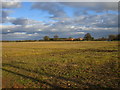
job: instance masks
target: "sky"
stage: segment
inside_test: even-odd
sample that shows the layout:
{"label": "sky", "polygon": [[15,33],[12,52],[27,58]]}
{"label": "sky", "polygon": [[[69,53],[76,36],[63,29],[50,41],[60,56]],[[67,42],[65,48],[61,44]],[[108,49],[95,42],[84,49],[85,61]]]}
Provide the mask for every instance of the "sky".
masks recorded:
{"label": "sky", "polygon": [[2,3],[2,7],[0,10],[2,13],[2,18],[0,22],[0,27],[2,27],[2,40],[38,40],[43,39],[44,36],[48,36],[52,39],[56,34],[61,38],[66,38],[71,37],[75,38],[84,37],[85,33],[90,33],[94,38],[107,37],[111,34],[118,34],[118,3],[116,2],[0,2]]}

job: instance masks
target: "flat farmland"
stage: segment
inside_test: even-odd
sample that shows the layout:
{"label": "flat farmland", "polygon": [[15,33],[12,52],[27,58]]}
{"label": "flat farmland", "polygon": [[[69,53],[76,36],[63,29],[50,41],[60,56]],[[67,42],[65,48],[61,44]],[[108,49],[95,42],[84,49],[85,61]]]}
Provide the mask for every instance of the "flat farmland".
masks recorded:
{"label": "flat farmland", "polygon": [[118,88],[118,83],[119,79],[118,74],[118,62],[119,64],[118,57],[119,59],[118,52],[118,42],[116,41],[65,41],[55,42],[49,41],[51,42],[3,42],[2,45],[2,87],[5,88]]}

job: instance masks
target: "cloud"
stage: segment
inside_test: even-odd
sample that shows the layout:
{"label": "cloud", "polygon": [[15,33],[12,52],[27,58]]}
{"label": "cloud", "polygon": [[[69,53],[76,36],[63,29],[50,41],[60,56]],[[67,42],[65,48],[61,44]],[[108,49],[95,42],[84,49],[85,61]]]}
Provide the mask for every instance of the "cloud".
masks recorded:
{"label": "cloud", "polygon": [[17,18],[13,20],[11,20],[11,22],[12,24],[17,25],[24,25],[37,24],[42,23],[42,22],[30,19],[24,18]]}
{"label": "cloud", "polygon": [[2,2],[2,8],[5,9],[18,8],[22,5],[21,4],[20,2]]}
{"label": "cloud", "polygon": [[[14,24],[16,25],[7,26],[3,26],[3,30],[8,29],[6,30],[11,29],[14,31],[15,30],[16,32],[16,30],[20,31],[23,30],[21,31],[34,32],[38,32],[42,31],[47,32],[66,32],[77,31],[92,30],[97,30],[97,29],[99,30],[100,28],[104,30],[111,28],[117,28],[118,23],[117,20],[117,15],[109,15],[109,16],[108,18],[108,14],[104,15],[97,15],[81,16],[72,18],[68,17],[64,18],[57,18],[61,20],[53,23],[48,23],[46,24],[43,22],[32,20],[30,19],[18,18],[12,21],[13,25]],[[29,21],[29,25],[28,23]]]}
{"label": "cloud", "polygon": [[86,15],[89,13],[87,12],[91,10],[97,13],[98,12],[100,12],[111,11],[109,10],[116,11],[117,13],[118,9],[118,3],[116,2],[40,2],[38,3],[39,2],[35,3],[32,5],[32,9],[43,10],[41,11],[46,11],[50,14],[53,15],[53,18],[58,17],[65,17],[67,16],[67,12],[63,10],[67,7],[75,8],[74,9],[73,14],[76,16],[80,16],[82,13],[82,15]]}
{"label": "cloud", "polygon": [[1,9],[2,15],[2,20],[0,20],[0,23],[6,23],[11,21],[15,18],[9,17],[9,15],[13,10],[11,9],[15,8],[19,8],[21,6],[21,2],[1,2],[2,6],[2,11]]}
{"label": "cloud", "polygon": [[58,24],[58,23],[57,21],[55,26],[49,25],[40,24],[34,25],[23,25],[25,26],[21,25],[4,25],[2,30],[3,38],[4,39],[10,39],[8,38],[9,36],[12,40],[12,38],[16,40],[17,39],[35,39],[35,37],[38,41],[38,39],[42,39],[43,37],[47,35],[51,37],[52,37],[56,34],[58,34],[60,38],[61,37],[70,37],[68,36],[77,37],[83,37],[85,33],[89,32],[90,33],[93,35],[93,33],[95,37],[98,37],[100,32],[101,34],[100,33],[101,37],[105,35],[117,33],[117,26],[116,28],[114,27],[115,28],[111,27],[112,28],[93,26],[94,27],[89,26],[91,27],[80,25],[82,26],[78,25],[66,24],[67,25],[62,24]]}
{"label": "cloud", "polygon": [[8,15],[8,11],[2,11],[2,18],[6,18]]}
{"label": "cloud", "polygon": [[1,11],[2,13],[2,17],[1,15],[2,19],[0,19],[0,23],[4,23],[8,21],[8,16],[10,12],[11,11],[7,11],[3,10]]}
{"label": "cloud", "polygon": [[118,3],[116,2],[60,2],[60,4],[65,5],[63,6],[74,8],[75,11],[73,13],[74,16],[87,15],[89,14],[89,11],[93,11],[95,13],[93,14],[104,13],[109,11],[113,11],[117,13],[118,11]]}
{"label": "cloud", "polygon": [[[9,12],[5,11],[3,11],[3,17],[5,22],[10,22],[14,25],[3,25],[3,31],[2,29],[3,39],[7,40],[12,40],[12,38],[15,40],[22,39],[20,40],[29,39],[42,39],[44,36],[49,35],[47,36],[52,37],[56,34],[60,36],[58,37],[66,37],[66,38],[71,36],[74,37],[83,37],[85,33],[91,33],[95,38],[109,35],[110,34],[114,34],[118,33],[118,15],[116,14],[105,13],[99,14],[91,14],[91,15],[87,13],[88,14],[81,13],[80,15],[78,11],[82,11],[81,12],[89,10],[95,10],[96,12],[100,11],[109,10],[116,10],[115,8],[114,2],[112,7],[107,4],[113,4],[111,3],[106,4],[100,3],[60,3],[43,3],[39,2],[41,3],[35,3],[32,5],[32,9],[36,9],[44,11],[42,12],[46,11],[50,14],[53,15],[53,18],[49,18],[50,21],[48,22],[43,22],[26,18],[22,18],[8,17],[9,16]],[[64,6],[67,6],[76,8],[75,10],[78,14],[79,15],[74,15],[70,17],[66,15],[66,13],[64,10]],[[82,9],[83,7],[83,11]]]}
{"label": "cloud", "polygon": [[12,33],[4,34],[2,36],[4,41],[5,40],[31,40],[29,39],[33,40],[37,40],[35,39],[39,40],[40,38],[39,39],[40,35],[39,37],[40,34],[35,33],[31,34],[28,34],[23,32],[19,33],[21,32],[14,32],[16,33]]}
{"label": "cloud", "polygon": [[1,11],[2,13],[2,17],[1,15],[0,23],[7,23],[12,21],[16,19],[13,17],[9,17],[9,14],[13,11],[9,10],[3,10]]}
{"label": "cloud", "polygon": [[[42,29],[40,24],[38,25],[24,25],[26,26],[20,25],[1,25],[0,27],[2,27],[2,36],[3,40],[26,40],[30,39],[35,40],[33,39],[38,39],[38,40],[43,38],[44,34],[43,32],[41,35],[41,31],[42,31],[45,29]],[[39,30],[40,28],[41,30],[40,32]]]}
{"label": "cloud", "polygon": [[27,34],[40,33],[46,33],[50,31],[50,25],[47,25],[41,22],[40,24],[40,22],[36,24],[32,24],[22,25],[24,24],[20,25],[2,25],[0,26],[2,29],[2,33],[5,34],[13,33],[18,32],[26,32]]}
{"label": "cloud", "polygon": [[44,11],[46,11],[50,14],[54,16],[52,17],[56,17],[61,16],[59,17],[63,16],[67,16],[66,15],[64,11],[62,6],[58,3],[54,2],[55,3],[47,2],[36,2],[38,3],[34,3],[32,7],[32,9],[36,9]]}
{"label": "cloud", "polygon": [[85,34],[85,32],[71,32],[68,34],[72,35],[76,35]]}
{"label": "cloud", "polygon": [[118,2],[61,2],[61,4],[71,7],[77,8],[80,9],[81,8],[94,10],[98,11],[105,10],[118,10]]}
{"label": "cloud", "polygon": [[28,24],[28,19],[20,18],[18,18],[14,20],[13,19],[12,24],[19,25],[24,25]]}
{"label": "cloud", "polygon": [[0,23],[4,23],[6,21],[8,14],[8,12],[4,11],[2,11],[2,17],[1,15],[2,19],[0,19]]}
{"label": "cloud", "polygon": [[[58,21],[53,23],[54,22],[50,23],[50,22],[46,24],[47,23],[32,20],[30,19],[18,18],[13,20],[12,22],[15,21],[14,24],[16,25],[3,25],[2,30],[3,28],[3,34],[8,34],[18,32],[16,33],[21,32],[19,33],[23,32],[26,32],[26,34],[29,34],[29,37],[33,35],[35,33],[37,33],[37,35],[42,35],[39,37],[43,38],[41,37],[45,35],[50,35],[51,37],[55,34],[57,34],[64,37],[69,37],[71,34],[74,38],[75,37],[79,35],[82,35],[87,32],[93,32],[91,33],[101,32],[108,33],[112,32],[116,33],[117,31],[117,27],[118,29],[117,24],[118,24],[117,19],[117,15],[107,14],[103,14],[105,15],[86,15],[88,16],[80,15],[82,16],[72,18],[68,17],[63,17],[63,18],[58,17],[55,19],[61,19],[59,20]],[[29,20],[30,24],[28,24],[28,20]],[[39,22],[37,23],[34,22]]]}
{"label": "cloud", "polygon": [[[92,24],[95,25],[96,27],[109,28],[117,28],[118,26],[118,15],[109,14],[106,14],[102,15],[97,15],[96,17],[96,22]],[[94,18],[91,19],[95,20]]]}

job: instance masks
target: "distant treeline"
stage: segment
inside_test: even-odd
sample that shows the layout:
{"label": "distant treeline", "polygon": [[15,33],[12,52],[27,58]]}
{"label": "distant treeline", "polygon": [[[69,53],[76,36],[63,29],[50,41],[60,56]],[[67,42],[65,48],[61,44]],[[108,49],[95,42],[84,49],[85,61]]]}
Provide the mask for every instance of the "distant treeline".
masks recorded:
{"label": "distant treeline", "polygon": [[18,40],[14,41],[4,40],[1,42],[31,42],[44,41],[120,41],[120,34],[116,35],[109,35],[108,38],[103,37],[95,39],[94,40],[94,36],[93,38],[90,33],[89,33],[85,34],[85,35],[82,39],[81,37],[79,38],[71,38],[73,37],[65,38],[59,38],[58,34],[57,36],[56,34],[53,38],[49,38],[49,36],[45,36],[44,35],[43,40]]}
{"label": "distant treeline", "polygon": [[71,38],[73,37],[65,38],[59,38],[59,36],[57,35],[54,36],[54,38],[49,38],[49,36],[44,36],[43,39],[45,41],[116,41],[120,40],[120,34],[116,35],[109,35],[108,38],[103,37],[95,39],[94,39],[93,35],[92,37],[90,33],[86,33],[88,34],[85,34],[83,38],[79,37],[80,38]]}

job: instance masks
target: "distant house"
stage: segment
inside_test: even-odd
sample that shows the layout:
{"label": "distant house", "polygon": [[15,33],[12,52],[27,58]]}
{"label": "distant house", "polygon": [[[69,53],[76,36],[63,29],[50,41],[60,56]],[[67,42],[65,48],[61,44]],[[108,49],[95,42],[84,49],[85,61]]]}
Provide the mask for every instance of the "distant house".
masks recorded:
{"label": "distant house", "polygon": [[66,40],[73,41],[74,39],[74,38],[70,38]]}
{"label": "distant house", "polygon": [[82,41],[84,39],[82,38],[69,38],[66,40],[71,41]]}
{"label": "distant house", "polygon": [[82,41],[84,39],[82,38],[78,38],[78,40]]}

